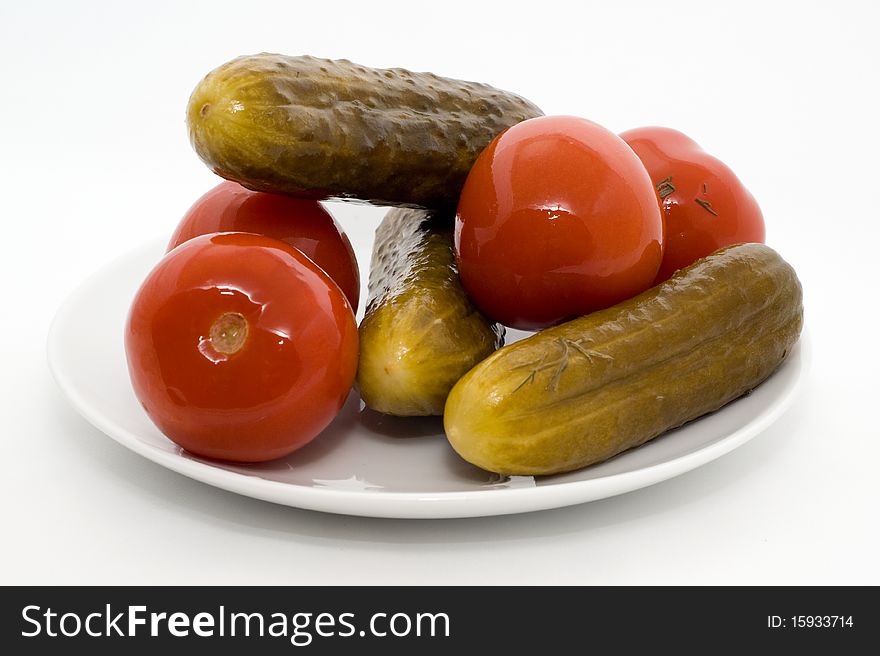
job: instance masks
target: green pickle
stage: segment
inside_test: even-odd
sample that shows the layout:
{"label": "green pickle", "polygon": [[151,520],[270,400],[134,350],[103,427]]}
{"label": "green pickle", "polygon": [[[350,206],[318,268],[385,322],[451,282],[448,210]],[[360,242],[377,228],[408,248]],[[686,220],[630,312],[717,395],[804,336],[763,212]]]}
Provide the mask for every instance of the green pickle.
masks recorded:
{"label": "green pickle", "polygon": [[536,106],[519,96],[487,85],[398,69],[373,69],[347,61],[264,53],[234,59],[209,73],[195,88],[188,103],[187,118],[190,139],[198,155],[215,173],[255,190],[319,198],[359,199],[377,204],[417,207],[453,207],[474,160],[496,135],[516,123],[543,114]]}
{"label": "green pickle", "polygon": [[742,244],[722,249],[682,270],[667,281],[625,302],[543,331],[495,352],[460,379],[449,395],[443,420],[450,444],[466,460],[486,470],[504,474],[539,475],[566,472],[600,462],[721,407],[755,388],[779,367],[799,337],[803,320],[802,289],[795,272],[774,250],[762,244]]}
{"label": "green pickle", "polygon": [[489,321],[476,310],[460,283],[453,253],[452,217],[451,213],[402,208],[391,209],[376,231],[369,281],[369,298],[365,315],[359,327],[360,351],[357,385],[365,404],[375,411],[398,416],[425,416],[442,414],[447,395],[459,378],[503,344],[504,329]]}

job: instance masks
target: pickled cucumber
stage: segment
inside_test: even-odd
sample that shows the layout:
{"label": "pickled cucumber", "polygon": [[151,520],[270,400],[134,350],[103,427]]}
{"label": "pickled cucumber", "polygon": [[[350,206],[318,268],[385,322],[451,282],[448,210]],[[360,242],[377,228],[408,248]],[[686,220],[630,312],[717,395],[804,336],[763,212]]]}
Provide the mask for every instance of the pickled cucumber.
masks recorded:
{"label": "pickled cucumber", "polygon": [[323,198],[359,199],[387,205],[438,207],[454,205],[470,167],[484,147],[499,133],[516,123],[542,114],[535,105],[516,95],[479,83],[462,81],[398,69],[373,69],[344,60],[327,60],[308,56],[294,57],[264,53],[236,58],[211,72],[196,86],[188,102],[187,117],[190,139],[198,155],[216,173],[254,190]]}
{"label": "pickled cucumber", "polygon": [[465,460],[490,471],[506,474],[535,475],[565,472],[599,462],[721,407],[755,388],[779,366],[799,337],[803,322],[802,289],[794,270],[772,249],[759,243],[726,247],[678,272],[671,279],[626,302],[546,330],[494,353],[468,373],[452,389],[445,408],[444,423],[449,442]]}
{"label": "pickled cucumber", "polygon": [[369,281],[369,298],[365,316],[360,325],[360,353],[357,384],[366,406],[383,413],[401,416],[425,416],[442,414],[447,395],[459,378],[503,343],[504,328],[484,318],[474,307],[464,291],[459,280],[453,252],[452,216],[448,213],[400,208],[390,210],[376,232]]}

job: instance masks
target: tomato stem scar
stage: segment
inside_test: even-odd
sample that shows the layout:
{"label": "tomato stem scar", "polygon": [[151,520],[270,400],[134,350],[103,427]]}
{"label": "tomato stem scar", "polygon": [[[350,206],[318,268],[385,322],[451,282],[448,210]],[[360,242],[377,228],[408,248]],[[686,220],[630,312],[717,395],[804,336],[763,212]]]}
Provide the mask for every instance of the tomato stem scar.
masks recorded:
{"label": "tomato stem scar", "polygon": [[210,329],[210,339],[212,347],[219,353],[227,355],[236,353],[243,347],[248,335],[248,323],[244,316],[236,312],[227,312],[216,319]]}
{"label": "tomato stem scar", "polygon": [[718,216],[718,213],[711,208],[711,204],[707,201],[698,198],[693,199],[702,207],[715,216]]}
{"label": "tomato stem scar", "polygon": [[669,176],[656,185],[659,197],[662,200],[675,191],[675,188],[672,183],[672,176]]}

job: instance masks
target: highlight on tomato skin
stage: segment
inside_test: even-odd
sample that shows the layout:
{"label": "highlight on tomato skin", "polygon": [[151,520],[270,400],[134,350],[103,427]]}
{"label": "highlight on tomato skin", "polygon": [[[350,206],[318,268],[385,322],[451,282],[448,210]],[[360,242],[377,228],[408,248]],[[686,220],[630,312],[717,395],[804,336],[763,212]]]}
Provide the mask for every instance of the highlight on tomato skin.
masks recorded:
{"label": "highlight on tomato skin", "polygon": [[489,318],[514,328],[536,330],[606,307],[647,290],[657,274],[663,254],[663,223],[654,186],[639,158],[618,136],[594,122],[574,116],[547,116],[527,120],[502,132],[479,156],[466,180],[457,209],[454,245],[462,283],[479,309]]}
{"label": "highlight on tomato skin", "polygon": [[621,133],[621,137],[641,159],[657,190],[666,226],[666,247],[662,264],[655,280],[655,285],[669,278],[677,270],[683,268],[725,246],[748,242],[764,243],[765,237],[765,222],[759,205],[734,172],[724,163],[706,152],[688,136],[674,129],[654,126],[634,129]]}
{"label": "highlight on tomato skin", "polygon": [[359,305],[360,285],[359,267],[350,240],[328,210],[319,201],[271,193],[252,191],[233,181],[223,181],[207,192],[192,205],[179,223],[168,244],[167,251],[196,236],[217,232],[250,232],[276,238],[298,249],[317,264],[339,285],[356,313]]}
{"label": "highlight on tomato skin", "polygon": [[283,457],[310,442],[333,420],[348,397],[356,372],[358,349],[357,328],[353,311],[341,290],[320,267],[296,249],[276,239],[249,233],[218,233],[195,237],[166,254],[147,277],[134,298],[125,327],[125,348],[129,372],[137,398],[161,432],[186,450],[201,457],[242,462],[257,462]]}

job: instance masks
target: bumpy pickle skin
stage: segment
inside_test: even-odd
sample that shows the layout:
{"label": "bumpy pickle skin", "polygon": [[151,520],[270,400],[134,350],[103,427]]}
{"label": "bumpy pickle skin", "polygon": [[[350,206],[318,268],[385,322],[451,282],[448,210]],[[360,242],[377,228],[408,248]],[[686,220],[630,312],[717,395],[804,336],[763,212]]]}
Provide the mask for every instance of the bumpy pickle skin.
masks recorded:
{"label": "bumpy pickle skin", "polygon": [[374,69],[347,61],[265,53],[236,58],[209,73],[193,90],[186,113],[190,140],[197,154],[215,173],[255,190],[319,198],[337,198],[413,207],[453,207],[469,170],[483,148],[499,133],[518,122],[543,114],[535,105],[519,96],[487,85],[398,69]]}
{"label": "bumpy pickle skin", "polygon": [[466,460],[488,471],[516,475],[545,475],[575,470],[607,459],[721,407],[755,388],[779,367],[799,337],[803,322],[802,288],[794,270],[774,250],[762,244],[742,244],[724,248],[682,270],[667,281],[623,303],[549,329],[497,351],[466,374],[450,392],[444,412],[444,426],[451,445]]}
{"label": "bumpy pickle skin", "polygon": [[397,208],[390,210],[376,232],[369,281],[369,299],[365,315],[359,327],[360,351],[357,386],[366,405],[375,411],[398,416],[426,416],[442,414],[448,392],[463,374],[503,344],[504,327],[490,322],[477,311],[464,291],[459,280],[453,252],[452,214]]}

